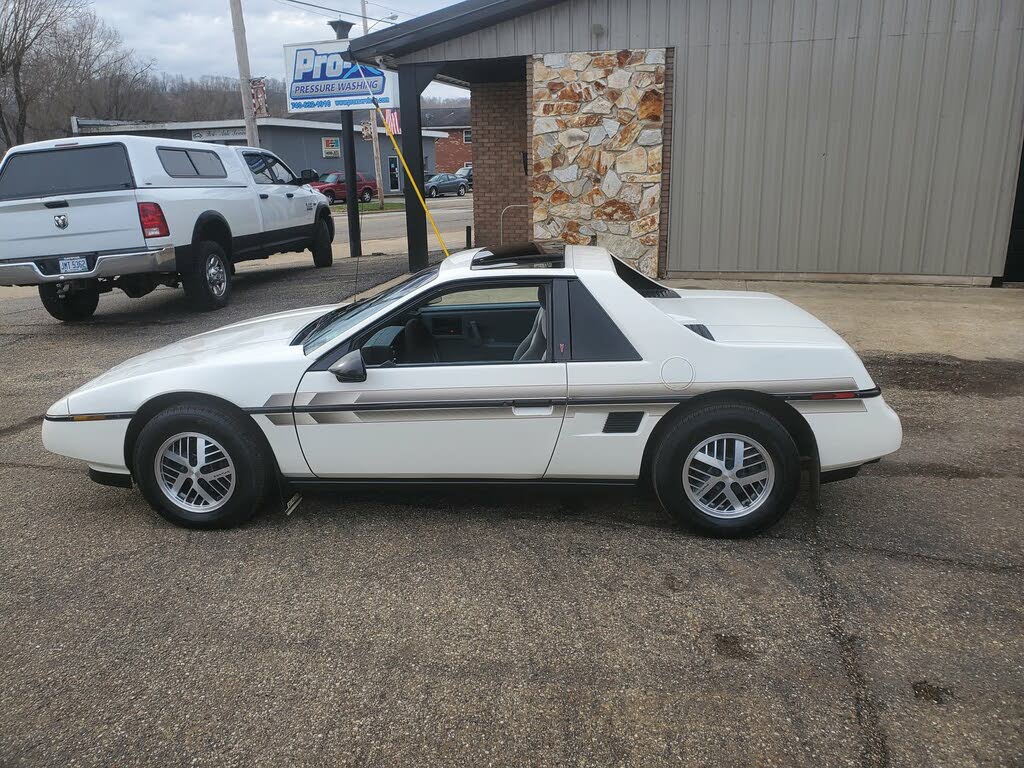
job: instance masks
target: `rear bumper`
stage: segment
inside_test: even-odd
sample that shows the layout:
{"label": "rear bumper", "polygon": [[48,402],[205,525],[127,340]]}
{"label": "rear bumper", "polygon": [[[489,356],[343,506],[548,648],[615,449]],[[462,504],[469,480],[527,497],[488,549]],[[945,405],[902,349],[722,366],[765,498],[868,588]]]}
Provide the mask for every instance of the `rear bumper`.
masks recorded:
{"label": "rear bumper", "polygon": [[62,256],[49,256],[16,261],[0,262],[0,285],[6,286],[19,285],[34,285],[46,283],[59,283],[75,280],[98,278],[110,278],[128,274],[147,273],[172,273],[177,271],[174,246],[159,248],[85,256],[91,266],[89,271],[66,274],[53,273],[52,265]]}

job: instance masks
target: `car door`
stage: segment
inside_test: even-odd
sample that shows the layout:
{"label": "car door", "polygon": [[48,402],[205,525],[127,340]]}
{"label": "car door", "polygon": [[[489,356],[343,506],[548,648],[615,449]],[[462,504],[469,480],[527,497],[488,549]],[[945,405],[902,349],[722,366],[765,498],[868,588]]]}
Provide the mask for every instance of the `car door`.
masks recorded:
{"label": "car door", "polygon": [[276,184],[277,178],[272,170],[269,156],[260,151],[245,151],[243,156],[255,182],[260,202],[259,208],[261,216],[263,234],[260,240],[262,246],[278,242],[282,239],[282,232],[289,228],[292,212],[292,200],[286,197],[286,190],[283,185]]}
{"label": "car door", "polygon": [[310,235],[309,226],[314,222],[316,203],[313,190],[303,183],[282,160],[271,153],[265,152],[268,165],[275,178],[275,186],[283,191],[286,209],[286,222],[281,235],[283,241],[305,238]]}
{"label": "car door", "polygon": [[[303,376],[294,400],[296,428],[304,455],[313,472],[321,478],[453,478],[538,479],[544,475],[561,428],[567,387],[565,362],[554,360],[550,339],[551,317],[541,306],[549,306],[550,284],[545,281],[487,283],[486,290],[475,287],[451,286],[414,300],[350,342],[368,362],[365,381],[339,381],[330,371],[313,368]],[[496,329],[525,329],[515,346],[494,347],[483,360],[478,348],[466,355],[461,347],[440,344],[456,322],[465,330],[474,317]],[[521,346],[531,339],[530,354],[515,358]],[[414,344],[411,329],[416,326],[420,335]]]}

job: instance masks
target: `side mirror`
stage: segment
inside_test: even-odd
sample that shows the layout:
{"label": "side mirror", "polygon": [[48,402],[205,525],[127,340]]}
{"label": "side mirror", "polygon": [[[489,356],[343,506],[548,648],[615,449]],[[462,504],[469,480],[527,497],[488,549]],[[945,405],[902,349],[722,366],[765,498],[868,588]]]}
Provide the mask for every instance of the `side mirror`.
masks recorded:
{"label": "side mirror", "polygon": [[357,349],[351,351],[342,357],[327,369],[336,377],[339,382],[364,382],[367,378],[366,368],[362,356],[361,350]]}
{"label": "side mirror", "polygon": [[303,183],[307,183],[312,182],[318,180],[319,176],[315,169],[305,169],[300,172],[300,179]]}
{"label": "side mirror", "polygon": [[395,352],[391,345],[367,345],[362,348],[363,361],[366,366],[373,367],[390,367],[395,365]]}

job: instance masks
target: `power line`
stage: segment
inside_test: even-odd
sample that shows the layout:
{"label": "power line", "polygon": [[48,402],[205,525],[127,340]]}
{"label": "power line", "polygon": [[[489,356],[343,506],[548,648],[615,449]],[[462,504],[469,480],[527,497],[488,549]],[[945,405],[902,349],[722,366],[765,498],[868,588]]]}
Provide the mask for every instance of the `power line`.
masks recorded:
{"label": "power line", "polygon": [[[363,19],[362,15],[308,2],[304,0],[286,0],[287,2],[299,5],[306,6],[328,11],[340,15],[350,16],[359,19]],[[386,19],[381,19],[367,16],[366,19],[379,23],[394,23]]]}
{"label": "power line", "polygon": [[[332,19],[336,18],[335,14],[331,13],[326,13],[321,11],[301,9],[304,12],[320,16],[326,18]],[[291,7],[287,0],[273,0],[283,6],[287,7]]]}

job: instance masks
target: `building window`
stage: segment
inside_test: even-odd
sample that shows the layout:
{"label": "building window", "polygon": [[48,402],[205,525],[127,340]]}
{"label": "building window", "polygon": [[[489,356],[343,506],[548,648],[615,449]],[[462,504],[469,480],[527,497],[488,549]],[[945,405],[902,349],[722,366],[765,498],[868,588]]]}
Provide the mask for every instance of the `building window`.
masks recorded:
{"label": "building window", "polygon": [[472,144],[472,129],[463,129],[463,142],[466,144]]}

